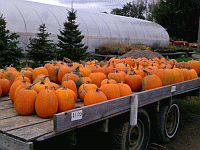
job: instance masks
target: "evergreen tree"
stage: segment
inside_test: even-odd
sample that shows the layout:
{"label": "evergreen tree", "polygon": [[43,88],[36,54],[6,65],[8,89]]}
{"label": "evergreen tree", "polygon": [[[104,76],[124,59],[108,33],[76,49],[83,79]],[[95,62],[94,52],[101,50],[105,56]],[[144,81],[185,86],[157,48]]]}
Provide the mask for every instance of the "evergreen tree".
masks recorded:
{"label": "evergreen tree", "polygon": [[76,17],[76,11],[72,10],[73,11],[68,11],[67,21],[64,22],[64,29],[59,33],[62,35],[58,35],[58,39],[59,39],[58,43],[58,47],[61,48],[58,50],[59,58],[60,59],[64,58],[62,57],[67,57],[73,61],[76,61],[83,60],[87,57],[88,53],[86,53],[88,46],[83,46],[85,45],[81,43],[84,37],[85,36],[81,35],[81,31],[78,30],[78,26],[75,21]]}
{"label": "evergreen tree", "polygon": [[35,63],[43,63],[45,61],[49,61],[57,58],[56,47],[52,40],[48,40],[50,33],[46,32],[45,28],[46,28],[45,24],[41,25],[40,25],[39,29],[39,33],[37,33],[37,38],[30,38],[30,43],[26,46],[30,49],[28,50],[27,51],[27,57],[31,60],[35,61]]}
{"label": "evergreen tree", "polygon": [[22,48],[20,48],[16,45],[20,42],[16,40],[20,37],[17,33],[13,33],[9,34],[10,31],[8,30],[6,30],[6,24],[5,17],[4,19],[2,14],[0,17],[0,57],[0,67],[7,65],[13,64],[15,66],[19,64],[19,59],[23,57]]}

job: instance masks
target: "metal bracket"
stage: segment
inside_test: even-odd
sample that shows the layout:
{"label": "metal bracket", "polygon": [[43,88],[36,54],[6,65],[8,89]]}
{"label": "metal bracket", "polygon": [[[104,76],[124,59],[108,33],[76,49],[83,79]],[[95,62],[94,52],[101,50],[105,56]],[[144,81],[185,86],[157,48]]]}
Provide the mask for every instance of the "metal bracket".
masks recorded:
{"label": "metal bracket", "polygon": [[131,104],[130,119],[130,125],[132,126],[137,125],[137,119],[138,105],[138,95],[135,95],[131,96]]}
{"label": "metal bracket", "polygon": [[109,119],[105,119],[100,125],[100,131],[105,132],[107,133],[108,131],[108,125]]}
{"label": "metal bracket", "polygon": [[158,101],[157,104],[157,112],[161,111],[160,110],[160,101]]}

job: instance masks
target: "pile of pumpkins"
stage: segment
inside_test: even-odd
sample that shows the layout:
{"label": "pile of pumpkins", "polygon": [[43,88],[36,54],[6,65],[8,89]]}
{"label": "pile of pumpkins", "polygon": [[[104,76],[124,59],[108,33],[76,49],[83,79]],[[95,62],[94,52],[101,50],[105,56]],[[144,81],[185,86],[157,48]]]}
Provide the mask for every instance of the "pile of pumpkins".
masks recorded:
{"label": "pile of pumpkins", "polygon": [[176,83],[197,78],[200,73],[200,62],[195,60],[191,60],[187,62],[178,62],[174,59],[168,60],[164,58],[156,58],[152,59],[142,58],[134,59],[130,57],[124,58],[113,58],[108,61],[104,60],[100,62],[96,60],[92,60],[85,62],[70,62],[68,59],[67,62],[61,61],[44,64],[44,67],[39,67],[34,69],[27,66],[18,71],[13,67],[11,66],[0,70],[0,94],[5,95],[9,94],[10,99],[14,104],[15,110],[21,115],[30,115],[35,113],[42,118],[50,118],[58,112],[62,112],[73,109],[78,98],[83,101],[85,106],[104,101],[132,94],[132,93],[151,89]]}

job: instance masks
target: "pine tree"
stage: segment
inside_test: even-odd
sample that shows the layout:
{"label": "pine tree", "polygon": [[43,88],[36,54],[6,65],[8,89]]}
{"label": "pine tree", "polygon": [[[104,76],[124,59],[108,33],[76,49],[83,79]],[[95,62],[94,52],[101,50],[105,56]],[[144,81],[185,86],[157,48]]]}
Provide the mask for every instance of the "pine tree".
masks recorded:
{"label": "pine tree", "polygon": [[20,42],[16,40],[20,37],[17,33],[8,33],[11,31],[7,30],[6,29],[6,21],[4,17],[3,19],[3,13],[0,17],[0,57],[0,67],[7,65],[13,64],[15,66],[19,64],[19,59],[23,57],[23,52],[22,54],[23,49],[18,47],[17,44]]}
{"label": "pine tree", "polygon": [[53,59],[56,59],[57,55],[56,51],[56,47],[52,40],[48,40],[50,33],[46,32],[45,28],[46,28],[45,24],[41,25],[40,25],[39,29],[39,33],[37,33],[37,38],[30,38],[30,43],[26,46],[30,49],[28,50],[27,51],[27,57],[31,60],[35,61],[35,63],[44,63],[44,61],[49,61]]}
{"label": "pine tree", "polygon": [[59,58],[60,59],[64,58],[62,57],[67,57],[73,61],[76,61],[83,60],[87,57],[88,53],[86,53],[88,46],[83,46],[85,45],[81,43],[84,37],[85,36],[81,35],[81,31],[78,30],[78,26],[75,21],[76,17],[76,11],[72,10],[73,11],[68,11],[67,21],[64,22],[64,29],[59,33],[62,35],[58,35],[58,39],[59,39],[58,43],[58,47],[61,48],[58,50]]}

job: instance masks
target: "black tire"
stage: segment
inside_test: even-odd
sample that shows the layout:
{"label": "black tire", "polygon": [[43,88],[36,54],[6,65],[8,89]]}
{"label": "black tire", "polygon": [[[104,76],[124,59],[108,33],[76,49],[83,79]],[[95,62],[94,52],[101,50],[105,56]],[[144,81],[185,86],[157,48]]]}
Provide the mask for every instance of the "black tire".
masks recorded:
{"label": "black tire", "polygon": [[135,126],[130,126],[130,124],[128,120],[115,127],[112,134],[112,148],[115,150],[145,150],[148,144],[150,135],[150,122],[149,117],[147,113],[144,109],[139,109],[138,112],[137,125]]}
{"label": "black tire", "polygon": [[167,143],[171,141],[177,132],[177,131],[179,125],[180,113],[178,103],[175,101],[173,101],[171,105],[172,106],[164,106],[160,108],[160,112],[157,113],[157,115],[155,123],[156,123],[155,125],[156,131],[158,135],[158,140],[163,143]]}

